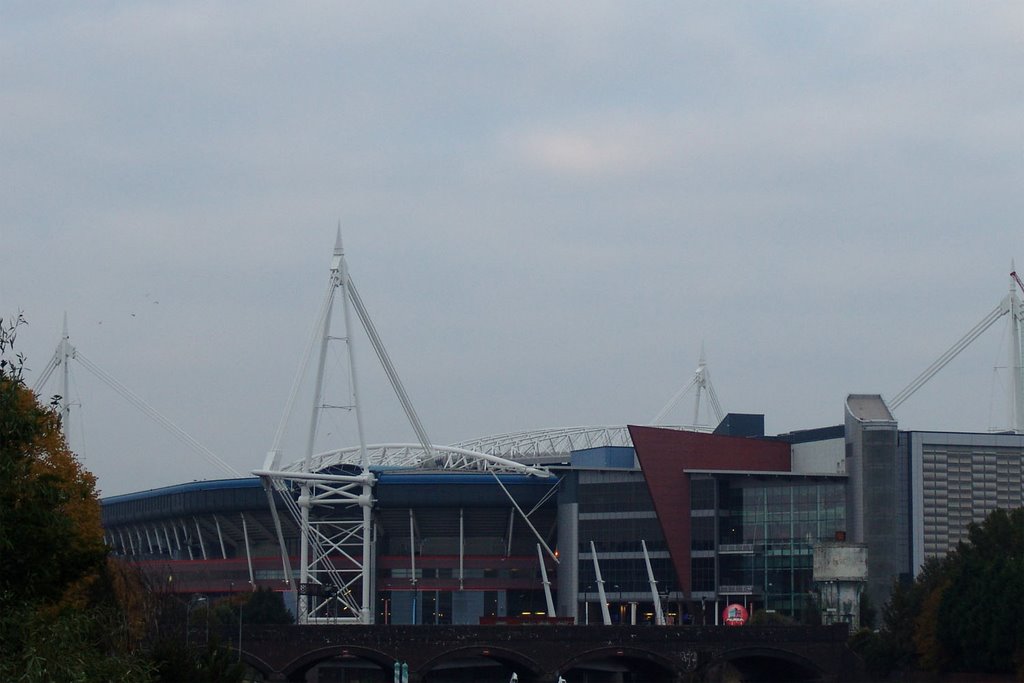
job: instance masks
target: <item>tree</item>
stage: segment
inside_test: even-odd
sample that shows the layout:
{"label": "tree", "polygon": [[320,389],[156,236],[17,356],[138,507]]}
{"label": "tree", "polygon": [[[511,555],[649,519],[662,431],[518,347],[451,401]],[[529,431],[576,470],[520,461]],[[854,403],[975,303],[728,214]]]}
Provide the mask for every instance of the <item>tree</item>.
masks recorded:
{"label": "tree", "polygon": [[970,524],[967,540],[943,558],[929,558],[913,583],[908,585],[897,584],[883,611],[882,641],[891,651],[886,654],[894,667],[904,669],[916,668],[937,672],[949,671],[1007,673],[1016,670],[1024,680],[1024,630],[1018,612],[1024,601],[1024,508],[1010,511],[996,509],[979,524]]}
{"label": "tree", "polygon": [[948,573],[949,588],[945,593],[937,611],[936,638],[959,670],[969,671],[1009,673],[1024,660],[1024,630],[1018,613],[1024,601],[1024,509],[1006,510],[996,509],[980,523],[970,525],[967,543],[961,543],[953,554]]}
{"label": "tree", "polygon": [[939,638],[940,611],[950,586],[949,573],[943,573],[938,579],[938,583],[929,591],[924,593],[919,612],[914,620],[914,632],[912,637],[919,667],[928,671],[936,672],[945,670],[950,664],[951,654],[943,645]]}
{"label": "tree", "polygon": [[890,659],[893,667],[901,669],[914,669],[919,667],[919,639],[917,632],[921,625],[919,618],[925,608],[925,603],[932,594],[941,588],[946,575],[949,558],[931,558],[925,561],[921,571],[913,582],[907,583],[896,580],[890,598],[883,609],[883,623],[882,628],[886,654]]}
{"label": "tree", "polygon": [[268,588],[260,588],[251,594],[248,600],[242,607],[242,614],[246,624],[269,624],[284,625],[293,623],[293,617],[284,604],[283,595]]}
{"label": "tree", "polygon": [[874,629],[877,614],[874,606],[871,601],[867,592],[861,592],[859,603],[859,621],[861,628]]}
{"label": "tree", "polygon": [[152,652],[152,658],[156,665],[156,682],[179,683],[186,681],[193,683],[239,683],[245,678],[245,665],[238,661],[236,652],[220,643],[215,637],[211,637],[210,641],[201,648],[194,646],[186,647],[182,640],[171,638],[165,638],[156,643]]}
{"label": "tree", "polygon": [[239,625],[240,616],[243,623],[251,625],[286,625],[294,623],[294,617],[284,604],[283,594],[268,588],[258,588],[252,592],[247,591],[224,597],[215,602],[212,612],[214,620],[220,627],[225,628]]}
{"label": "tree", "polygon": [[12,359],[8,357],[14,346],[17,327],[25,322],[19,317],[5,324],[0,317],[0,559],[0,595],[4,601],[55,602],[65,599],[81,603],[88,580],[97,573],[105,557],[99,505],[93,476],[82,468],[66,445],[55,405],[43,406],[23,381],[23,359],[20,355]]}
{"label": "tree", "polygon": [[130,631],[112,587],[116,583],[113,569],[107,562],[94,477],[82,467],[65,443],[55,401],[47,407],[24,383],[24,357],[13,354],[17,328],[25,322],[20,314],[13,320],[0,320],[0,644],[0,680],[37,681],[98,681],[117,680],[148,681],[152,667],[134,652]]}

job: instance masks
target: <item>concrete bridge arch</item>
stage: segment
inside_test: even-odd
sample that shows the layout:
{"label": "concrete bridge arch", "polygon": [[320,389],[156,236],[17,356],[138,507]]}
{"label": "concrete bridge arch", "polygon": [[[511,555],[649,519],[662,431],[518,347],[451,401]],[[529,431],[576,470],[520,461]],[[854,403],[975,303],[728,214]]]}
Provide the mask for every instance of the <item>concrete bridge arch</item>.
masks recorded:
{"label": "concrete bridge arch", "polygon": [[572,681],[572,670],[621,671],[625,680],[673,681],[706,680],[710,682],[736,680],[857,681],[863,665],[846,646],[846,626],[765,628],[619,626],[579,625],[486,626],[316,626],[246,627],[242,638],[244,661],[265,675],[267,681],[301,680],[308,669],[323,661],[351,659],[357,665],[379,667],[389,681],[396,661],[409,664],[410,683],[430,683],[432,671],[475,668],[497,674],[497,663],[518,674],[521,683],[553,683],[560,672]]}
{"label": "concrete bridge arch", "polygon": [[790,650],[784,650],[767,646],[747,646],[728,649],[717,654],[702,669],[702,679],[707,683],[725,682],[736,679],[751,683],[759,681],[767,682],[784,680],[793,682],[830,680],[837,677],[824,671],[813,661]]}
{"label": "concrete bridge arch", "polygon": [[275,672],[275,668],[269,663],[262,658],[243,648],[239,654],[236,645],[232,644],[230,646],[233,651],[237,653],[239,658],[242,663],[264,676],[270,676]]}
{"label": "concrete bridge arch", "polygon": [[516,672],[523,683],[540,679],[543,675],[543,669],[530,657],[517,650],[502,646],[493,646],[484,644],[458,647],[447,649],[419,665],[417,671],[421,680],[430,683],[432,674],[445,664],[460,661],[487,660],[501,664]]}
{"label": "concrete bridge arch", "polygon": [[306,672],[318,664],[333,660],[360,660],[367,661],[378,666],[386,674],[390,675],[393,670],[395,658],[385,653],[370,647],[359,645],[338,644],[310,650],[297,657],[283,668],[281,672],[288,680],[303,680]]}
{"label": "concrete bridge arch", "polygon": [[656,652],[644,648],[625,645],[609,644],[574,654],[559,665],[557,671],[564,675],[570,674],[573,669],[584,668],[586,664],[605,662],[620,663],[630,670],[638,674],[646,674],[645,680],[676,680],[682,672],[675,661]]}

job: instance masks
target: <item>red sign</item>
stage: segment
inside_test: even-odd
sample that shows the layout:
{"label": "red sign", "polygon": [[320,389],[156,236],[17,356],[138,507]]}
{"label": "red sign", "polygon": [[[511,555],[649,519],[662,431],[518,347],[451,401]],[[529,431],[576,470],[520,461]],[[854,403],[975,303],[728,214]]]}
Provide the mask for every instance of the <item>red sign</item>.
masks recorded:
{"label": "red sign", "polygon": [[725,624],[729,626],[741,626],[745,624],[748,619],[748,611],[743,605],[737,604],[730,604],[723,610],[722,617]]}

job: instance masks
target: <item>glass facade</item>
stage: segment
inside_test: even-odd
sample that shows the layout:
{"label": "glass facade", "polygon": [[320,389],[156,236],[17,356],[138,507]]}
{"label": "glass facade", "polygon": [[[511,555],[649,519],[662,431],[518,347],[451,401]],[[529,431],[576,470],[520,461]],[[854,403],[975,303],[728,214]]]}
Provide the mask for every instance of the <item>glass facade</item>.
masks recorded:
{"label": "glass facade", "polygon": [[682,597],[661,525],[656,514],[646,481],[639,470],[619,471],[592,470],[579,472],[578,503],[578,602],[582,604],[579,614],[580,623],[600,623],[601,614],[591,541],[596,549],[611,620],[615,623],[653,622],[654,610],[650,584],[643,553],[645,542],[667,619],[678,619],[679,609],[673,604]]}
{"label": "glass facade", "polygon": [[718,475],[692,481],[691,490],[699,493],[691,498],[692,550],[692,592],[708,597],[727,596],[740,600],[755,600],[765,609],[799,617],[811,596],[814,542],[833,540],[836,531],[845,530],[845,491],[843,482],[816,478],[784,478],[741,475]]}

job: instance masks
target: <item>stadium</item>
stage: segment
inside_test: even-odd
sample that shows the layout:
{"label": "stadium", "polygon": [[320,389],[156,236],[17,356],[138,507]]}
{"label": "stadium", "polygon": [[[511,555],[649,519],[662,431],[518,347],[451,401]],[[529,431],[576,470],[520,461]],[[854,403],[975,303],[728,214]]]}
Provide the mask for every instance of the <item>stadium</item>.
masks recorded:
{"label": "stadium", "polygon": [[[942,555],[964,538],[969,524],[993,509],[1022,506],[1024,447],[1020,328],[1024,312],[1014,284],[1001,305],[890,403],[878,395],[851,394],[837,423],[779,435],[765,435],[763,414],[722,414],[703,359],[692,380],[669,405],[691,389],[709,402],[721,419],[715,428],[634,426],[580,427],[509,434],[446,446],[430,445],[348,273],[339,239],[332,263],[328,294],[303,367],[306,373],[320,350],[307,452],[288,461],[280,433],[263,466],[252,477],[190,483],[103,499],[103,519],[108,545],[175,593],[213,595],[267,588],[283,592],[299,623],[468,624],[556,620],[577,623],[719,623],[722,607],[732,603],[793,618],[858,621],[856,604],[828,604],[829,588],[813,576],[814,548],[842,540],[865,551],[867,572],[857,589],[882,606],[894,580],[912,578],[927,558]],[[891,411],[997,319],[1008,314],[1011,321],[1016,429],[1007,433],[901,432]],[[314,452],[316,425],[325,403],[321,389],[328,340],[349,337],[331,334],[331,310],[341,303],[346,326],[354,308],[420,442],[411,444],[367,445],[359,431],[359,446]],[[350,396],[358,419],[358,394]]]}

